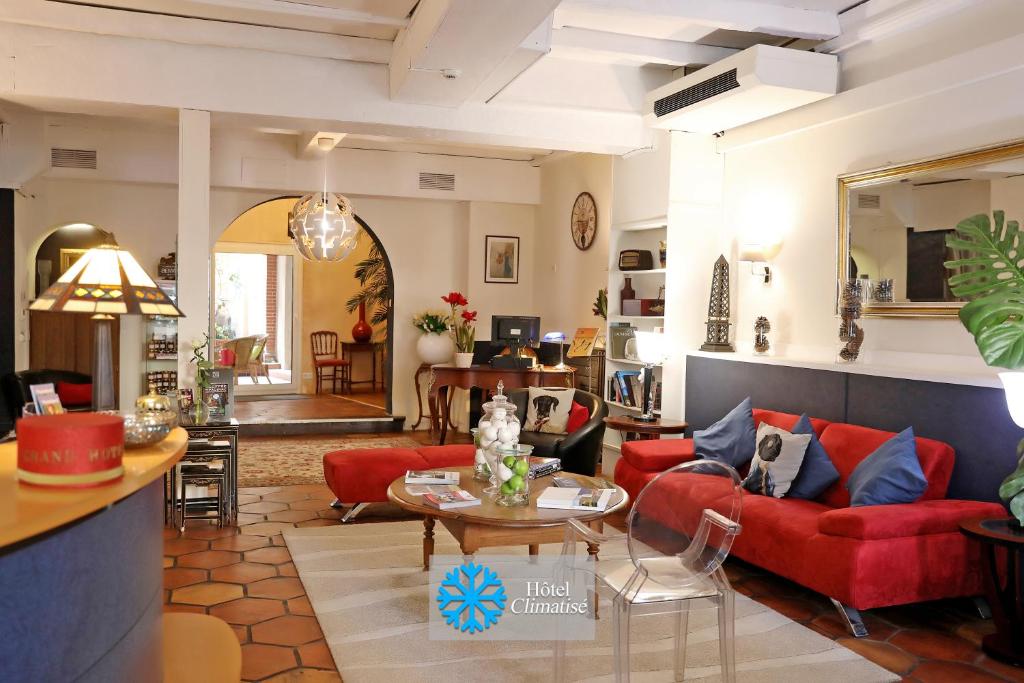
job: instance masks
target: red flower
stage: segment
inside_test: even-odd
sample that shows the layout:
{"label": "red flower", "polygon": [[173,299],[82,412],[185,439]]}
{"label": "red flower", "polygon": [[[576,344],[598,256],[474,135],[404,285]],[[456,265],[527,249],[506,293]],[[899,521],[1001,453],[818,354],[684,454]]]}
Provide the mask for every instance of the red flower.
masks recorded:
{"label": "red flower", "polygon": [[466,310],[461,313],[462,319],[468,323],[472,322],[476,322],[477,318],[477,311],[472,311]]}
{"label": "red flower", "polygon": [[446,303],[452,306],[460,306],[464,307],[468,305],[468,299],[458,291],[454,291],[441,298]]}

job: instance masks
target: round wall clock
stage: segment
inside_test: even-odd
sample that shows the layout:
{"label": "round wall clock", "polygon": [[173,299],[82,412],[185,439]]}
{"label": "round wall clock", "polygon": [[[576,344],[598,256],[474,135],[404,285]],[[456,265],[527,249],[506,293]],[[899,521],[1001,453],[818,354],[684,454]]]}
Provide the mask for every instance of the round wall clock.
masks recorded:
{"label": "round wall clock", "polygon": [[574,243],[579,250],[588,250],[595,240],[597,228],[597,209],[595,200],[589,192],[582,192],[577,197],[573,206],[570,223],[570,232]]}

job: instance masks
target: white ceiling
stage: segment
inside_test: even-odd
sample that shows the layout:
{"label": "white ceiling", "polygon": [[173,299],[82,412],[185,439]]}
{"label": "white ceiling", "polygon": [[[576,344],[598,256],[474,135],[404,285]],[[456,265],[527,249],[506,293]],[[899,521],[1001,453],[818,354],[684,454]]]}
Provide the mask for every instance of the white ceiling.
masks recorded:
{"label": "white ceiling", "polygon": [[338,35],[378,39],[393,41],[399,31],[407,25],[409,15],[418,0],[104,0],[97,2],[86,0],[60,0],[70,4],[115,8],[173,16]]}
{"label": "white ceiling", "polygon": [[[558,142],[576,127],[598,140],[613,125],[624,141],[634,139],[645,93],[673,79],[680,67],[707,65],[758,42],[806,50],[840,33],[839,14],[860,0],[0,0],[0,24],[77,33],[92,50],[98,37],[128,55],[143,41],[170,49],[220,48],[240,78],[221,78],[224,93],[243,82],[253,83],[250,64],[303,65],[307,74],[324,72],[326,85],[354,84],[351,96],[330,109],[279,106],[281,100],[301,103],[303,98],[288,98],[286,93],[267,93],[267,105],[213,111],[215,126],[296,134],[349,133],[340,146],[535,159],[554,149],[595,149],[601,145]],[[0,83],[0,97],[45,111],[174,120],[177,106],[190,106],[153,95],[133,93],[134,101],[79,93],[73,101],[58,87],[6,92]],[[153,70],[151,82],[193,82],[193,75],[173,73],[174,60],[162,65],[137,61],[137,70]],[[640,146],[627,142],[606,148],[619,153]],[[96,72],[96,90],[106,87],[109,76]],[[871,2],[914,2],[919,0],[867,0]]]}

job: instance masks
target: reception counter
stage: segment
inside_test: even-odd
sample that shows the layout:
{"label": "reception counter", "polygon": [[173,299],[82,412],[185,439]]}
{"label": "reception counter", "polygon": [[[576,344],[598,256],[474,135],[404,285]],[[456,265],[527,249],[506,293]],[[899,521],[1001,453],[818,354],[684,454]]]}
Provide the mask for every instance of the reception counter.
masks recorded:
{"label": "reception counter", "polygon": [[118,482],[93,488],[60,490],[32,487],[16,481],[16,443],[0,445],[0,634],[0,681],[160,681],[161,661],[163,475],[184,455],[188,437],[180,427],[154,447],[124,452],[125,476]]}

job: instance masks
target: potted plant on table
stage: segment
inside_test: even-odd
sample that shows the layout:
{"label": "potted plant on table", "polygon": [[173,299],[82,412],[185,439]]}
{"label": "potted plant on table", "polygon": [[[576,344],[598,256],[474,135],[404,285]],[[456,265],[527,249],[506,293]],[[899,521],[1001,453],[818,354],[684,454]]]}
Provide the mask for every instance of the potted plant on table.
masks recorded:
{"label": "potted plant on table", "polygon": [[424,364],[432,365],[445,363],[451,360],[454,350],[454,344],[451,336],[448,332],[448,320],[444,313],[432,311],[426,311],[414,317],[413,323],[422,333],[416,344],[417,353]]}
{"label": "potted plant on table", "polygon": [[[946,237],[946,246],[962,254],[961,258],[945,262],[945,267],[955,272],[947,278],[953,294],[969,300],[960,310],[959,317],[966,329],[971,333],[986,364],[1008,370],[998,374],[1004,387],[1011,417],[1018,426],[1024,427],[1024,309],[1024,239],[1018,221],[1005,222],[1004,211],[993,212],[994,224],[985,213],[960,221],[954,233]],[[999,495],[1008,505],[1019,526],[1024,524],[1024,438],[1017,447],[1018,467],[1000,484]]]}
{"label": "potted plant on table", "polygon": [[208,414],[208,408],[205,402],[204,390],[210,387],[209,373],[215,365],[206,356],[210,341],[208,333],[204,333],[204,338],[191,341],[192,356],[189,362],[196,365],[196,396],[193,403],[194,418],[198,421],[204,419]]}
{"label": "potted plant on table", "polygon": [[477,311],[462,310],[460,315],[461,321],[457,323],[454,329],[456,350],[456,367],[467,368],[472,365],[475,341],[475,325],[477,318]]}

